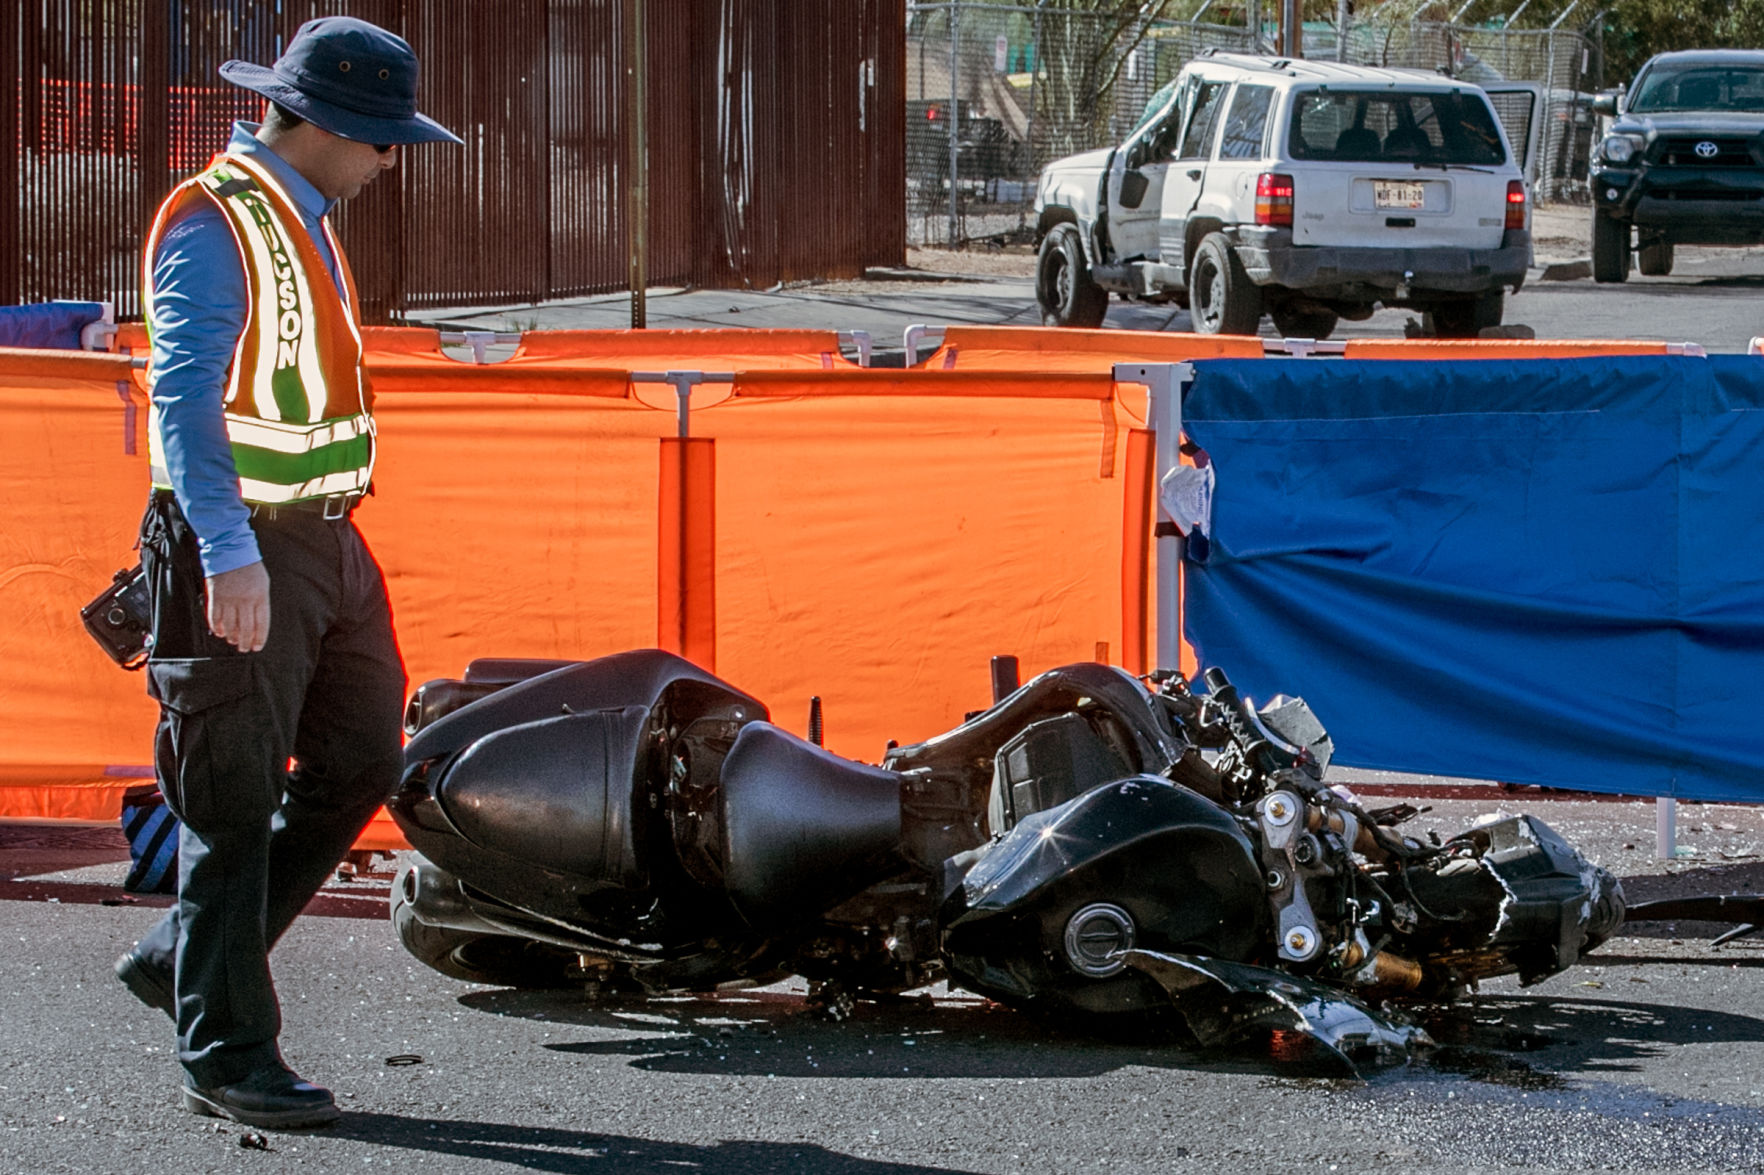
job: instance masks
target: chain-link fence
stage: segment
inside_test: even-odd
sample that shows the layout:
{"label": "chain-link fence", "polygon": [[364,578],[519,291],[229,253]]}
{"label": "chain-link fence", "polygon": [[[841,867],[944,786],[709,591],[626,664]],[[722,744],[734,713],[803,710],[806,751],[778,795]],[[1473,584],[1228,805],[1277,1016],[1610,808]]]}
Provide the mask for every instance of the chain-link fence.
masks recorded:
{"label": "chain-link fence", "polygon": [[[1276,28],[1257,16],[1277,13],[1277,3],[1249,4],[1246,23],[1138,22],[1108,13],[1063,7],[1054,0],[982,3],[908,3],[906,74],[906,190],[908,243],[959,247],[978,240],[1028,239],[1036,178],[1046,162],[1077,152],[1114,146],[1137,124],[1151,96],[1205,49],[1263,52],[1275,44]],[[1595,119],[1589,107],[1601,64],[1594,45],[1577,31],[1503,29],[1405,21],[1349,18],[1345,29],[1315,21],[1303,30],[1306,57],[1362,64],[1440,70],[1476,83],[1536,82],[1545,98],[1535,189],[1539,199],[1583,200]],[[1496,103],[1512,137],[1518,139],[1525,115]]]}

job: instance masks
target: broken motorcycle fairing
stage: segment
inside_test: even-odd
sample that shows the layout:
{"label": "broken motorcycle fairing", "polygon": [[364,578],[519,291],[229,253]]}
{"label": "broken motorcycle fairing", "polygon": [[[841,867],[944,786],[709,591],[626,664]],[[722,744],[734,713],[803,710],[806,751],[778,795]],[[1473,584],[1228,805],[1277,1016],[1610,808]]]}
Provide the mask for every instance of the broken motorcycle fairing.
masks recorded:
{"label": "broken motorcycle fairing", "polygon": [[1201,1044],[1220,1047],[1272,1032],[1300,1033],[1350,1063],[1396,1059],[1422,1037],[1385,1006],[1448,997],[1484,978],[1513,972],[1530,983],[1570,966],[1622,922],[1622,890],[1539,821],[1525,815],[1494,820],[1428,844],[1394,831],[1413,809],[1370,810],[1321,779],[1333,746],[1302,700],[1280,697],[1255,709],[1214,669],[1200,691],[1173,672],[1142,681],[1098,663],[1045,672],[940,737],[888,750],[880,766],[848,761],[774,726],[760,701],[673,655],[648,649],[585,662],[474,661],[462,679],[426,683],[407,710],[406,771],[390,809],[421,857],[395,885],[392,918],[407,949],[443,974],[485,983],[647,993],[751,985],[798,973],[830,1009],[946,979],[1014,1007],[1100,1024],[1176,1013]]}

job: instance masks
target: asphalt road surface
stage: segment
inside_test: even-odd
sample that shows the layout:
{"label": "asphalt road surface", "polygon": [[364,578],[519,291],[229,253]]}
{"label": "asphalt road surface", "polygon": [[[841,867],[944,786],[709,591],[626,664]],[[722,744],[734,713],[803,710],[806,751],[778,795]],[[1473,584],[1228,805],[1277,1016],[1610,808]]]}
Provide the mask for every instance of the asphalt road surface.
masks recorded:
{"label": "asphalt road surface", "polygon": [[[262,1140],[178,1108],[170,1023],[133,1001],[110,974],[110,964],[158,914],[151,900],[119,905],[120,840],[111,829],[0,823],[0,1172],[325,1172],[790,1173],[1353,1171],[1764,1171],[1764,947],[1747,940],[1714,952],[1697,927],[1638,927],[1585,964],[1531,989],[1494,981],[1472,1002],[1427,1018],[1439,1045],[1406,1066],[1354,1081],[1287,1055],[1198,1055],[1155,1039],[1098,1040],[1047,1026],[960,992],[897,1005],[860,1004],[853,1020],[828,1024],[804,1010],[800,987],[606,1007],[567,993],[525,993],[474,987],[436,976],[403,953],[384,918],[385,877],[331,887],[276,952],[289,1062],[335,1090],[346,1116],[330,1130],[264,1133]],[[1681,806],[1685,860],[1654,860],[1652,806],[1635,802],[1560,802],[1528,790],[1438,800],[1414,827],[1451,830],[1493,807],[1534,810],[1623,877],[1634,899],[1699,890],[1764,889],[1764,812],[1751,807]]]}
{"label": "asphalt road surface", "polygon": [[[892,271],[891,279],[819,283],[764,291],[720,290],[652,291],[645,303],[651,328],[802,328],[868,331],[879,351],[899,353],[905,328],[916,324],[1039,325],[1031,271],[1032,257],[1008,258],[1013,274]],[[1542,282],[1540,266],[1520,294],[1507,297],[1505,322],[1529,325],[1540,339],[1647,339],[1699,343],[1711,352],[1745,352],[1751,338],[1764,334],[1764,249],[1730,250],[1680,248],[1674,275],[1660,279],[1633,274],[1623,285],[1598,285],[1588,279]],[[453,328],[501,331],[533,329],[611,329],[629,326],[630,298],[618,295],[510,309],[459,309],[424,313],[412,320]],[[1114,300],[1103,325],[1115,329],[1187,331],[1191,323],[1185,310]],[[1402,338],[1414,310],[1381,310],[1364,323],[1342,322],[1332,338]],[[955,253],[934,263],[954,267],[986,261]],[[1271,321],[1263,318],[1263,335],[1276,337]]]}
{"label": "asphalt road surface", "polygon": [[[1623,284],[1596,284],[1588,278],[1563,282],[1537,280],[1541,271],[1516,295],[1508,295],[1503,322],[1529,325],[1540,339],[1640,339],[1699,343],[1710,352],[1746,353],[1750,339],[1764,333],[1764,250],[1679,249],[1672,276],[1647,278],[1633,272]],[[1105,325],[1136,329],[1188,330],[1190,324],[1185,311],[1115,301]],[[1409,310],[1380,310],[1368,322],[1342,322],[1331,338],[1403,338],[1406,323],[1421,316]],[[1274,337],[1271,321],[1263,320],[1264,335]]]}

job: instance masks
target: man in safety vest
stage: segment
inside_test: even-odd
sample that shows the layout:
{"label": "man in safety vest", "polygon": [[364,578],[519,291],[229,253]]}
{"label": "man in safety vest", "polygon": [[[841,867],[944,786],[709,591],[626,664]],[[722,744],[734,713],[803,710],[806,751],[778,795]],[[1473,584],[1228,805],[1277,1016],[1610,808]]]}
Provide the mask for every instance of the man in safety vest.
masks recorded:
{"label": "man in safety vest", "polygon": [[397,784],[405,681],[382,574],[350,518],[372,479],[376,438],[352,277],[325,214],[393,164],[400,145],[459,139],[415,110],[419,63],[404,40],[361,20],[330,16],[305,23],[272,68],[230,60],[221,76],[270,100],[263,125],[237,124],[225,152],[164,200],[145,245],[143,303],[152,345],[149,436],[154,490],[142,525],[142,560],[152,592],[153,636],[147,669],[149,692],[162,705],[154,755],[161,788],[182,822],[178,905],[117,964],[117,974],[138,998],[175,1018],[186,1108],[259,1127],[311,1126],[339,1116],[330,1092],[303,1081],[284,1063],[277,1044],[281,1018],[266,956]]}

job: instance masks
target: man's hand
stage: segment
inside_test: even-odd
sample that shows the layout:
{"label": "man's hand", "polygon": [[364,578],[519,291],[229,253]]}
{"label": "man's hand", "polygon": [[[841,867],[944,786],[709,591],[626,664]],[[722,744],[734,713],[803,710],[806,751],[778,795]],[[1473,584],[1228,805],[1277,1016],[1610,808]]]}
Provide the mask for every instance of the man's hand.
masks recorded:
{"label": "man's hand", "polygon": [[261,651],[267,641],[270,624],[270,580],[263,563],[258,562],[207,577],[207,621],[211,632],[245,654]]}

